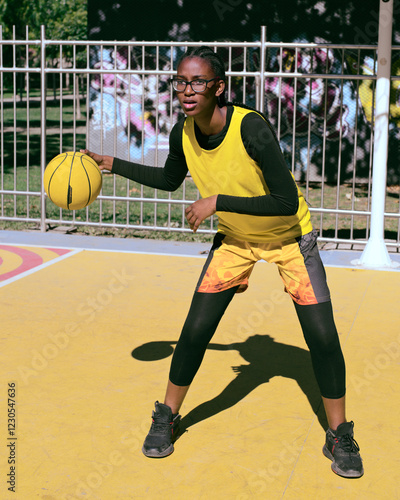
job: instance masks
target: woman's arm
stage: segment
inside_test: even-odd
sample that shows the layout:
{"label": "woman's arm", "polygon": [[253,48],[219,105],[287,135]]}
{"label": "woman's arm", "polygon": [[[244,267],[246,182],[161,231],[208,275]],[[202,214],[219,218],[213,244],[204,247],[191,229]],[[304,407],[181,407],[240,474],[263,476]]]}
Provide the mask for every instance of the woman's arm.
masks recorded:
{"label": "woman's arm", "polygon": [[182,147],[182,125],[179,121],[173,128],[170,135],[170,150],[164,167],[162,168],[149,166],[123,160],[109,156],[104,156],[85,150],[81,151],[92,157],[97,163],[101,170],[107,170],[113,173],[127,178],[144,185],[158,189],[169,191],[174,191],[181,185],[186,176],[188,170]]}

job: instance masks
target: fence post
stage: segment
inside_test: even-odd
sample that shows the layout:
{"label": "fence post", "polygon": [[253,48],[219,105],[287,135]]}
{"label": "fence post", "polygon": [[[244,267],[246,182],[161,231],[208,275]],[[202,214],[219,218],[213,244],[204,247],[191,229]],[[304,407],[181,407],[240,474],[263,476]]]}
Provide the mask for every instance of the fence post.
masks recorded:
{"label": "fence post", "polygon": [[41,24],[41,49],[40,53],[41,61],[41,102],[41,160],[40,164],[41,168],[41,215],[40,230],[45,233],[46,229],[45,221],[46,217],[46,201],[43,180],[44,171],[46,166],[46,71],[45,73],[46,65],[45,33],[45,26]]}
{"label": "fence post", "polygon": [[260,91],[259,97],[260,95],[259,102],[259,111],[264,114],[265,104],[265,76],[266,60],[265,62],[266,56],[266,26],[261,26],[261,36],[260,59],[260,86],[259,93]]}
{"label": "fence post", "polygon": [[374,142],[372,188],[371,219],[371,225],[370,236],[360,259],[354,263],[369,268],[394,267],[395,263],[391,261],[384,239],[384,218],[387,172],[389,115],[390,95],[391,57],[393,13],[393,0],[380,0],[379,25],[377,68],[376,101],[374,127]]}

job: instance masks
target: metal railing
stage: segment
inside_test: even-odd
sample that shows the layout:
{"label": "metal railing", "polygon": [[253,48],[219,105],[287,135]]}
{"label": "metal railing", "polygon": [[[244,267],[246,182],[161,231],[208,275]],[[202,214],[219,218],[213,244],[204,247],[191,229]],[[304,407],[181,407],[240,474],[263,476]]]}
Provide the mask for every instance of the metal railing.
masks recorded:
{"label": "metal railing", "polygon": [[[168,150],[168,135],[173,125],[182,114],[167,81],[176,71],[177,60],[187,47],[202,44],[193,42],[121,42],[48,40],[42,27],[41,39],[31,40],[27,28],[25,40],[3,40],[0,31],[0,175],[0,220],[38,224],[43,231],[52,225],[89,226],[183,232],[190,232],[184,216],[185,207],[200,196],[189,175],[176,193],[164,193],[116,176],[105,174],[102,191],[96,201],[85,209],[71,212],[55,207],[46,197],[41,179],[47,162],[58,153],[87,147],[93,151],[151,165],[163,166]],[[310,205],[313,224],[318,229],[321,241],[365,243],[368,239],[371,210],[371,179],[374,130],[374,108],[376,76],[376,46],[269,42],[262,27],[259,42],[216,42],[211,45],[226,61],[228,99],[248,104],[266,113],[275,126],[286,160]],[[396,247],[400,247],[399,171],[389,165],[385,219],[386,240]],[[214,233],[217,221],[212,218],[201,225],[199,233]],[[395,102],[395,118],[392,123],[392,144],[400,141]],[[392,86],[400,89],[400,75],[391,75]],[[399,61],[400,47],[393,47],[393,58]]]}

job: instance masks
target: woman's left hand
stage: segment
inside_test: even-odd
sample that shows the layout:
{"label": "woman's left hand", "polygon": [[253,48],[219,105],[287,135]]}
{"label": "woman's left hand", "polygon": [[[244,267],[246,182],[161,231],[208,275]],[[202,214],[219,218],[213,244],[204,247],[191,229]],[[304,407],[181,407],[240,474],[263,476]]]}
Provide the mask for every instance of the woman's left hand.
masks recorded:
{"label": "woman's left hand", "polygon": [[216,213],[216,207],[217,195],[213,195],[213,196],[198,200],[189,206],[185,211],[187,220],[190,226],[194,233],[195,233],[202,222],[208,217]]}

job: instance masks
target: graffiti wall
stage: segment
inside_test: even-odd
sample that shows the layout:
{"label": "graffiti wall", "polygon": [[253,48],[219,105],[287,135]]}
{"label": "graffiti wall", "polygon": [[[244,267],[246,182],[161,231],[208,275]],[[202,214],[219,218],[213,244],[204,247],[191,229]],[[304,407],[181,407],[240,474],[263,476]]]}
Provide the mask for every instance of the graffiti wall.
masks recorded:
{"label": "graffiti wall", "polygon": [[[265,112],[279,133],[281,146],[289,165],[294,171],[297,179],[304,179],[309,168],[308,180],[317,181],[323,176],[327,182],[336,182],[339,174],[341,182],[354,178],[361,183],[369,178],[371,163],[371,133],[373,120],[375,80],[370,79],[360,80],[270,77],[265,81]],[[167,76],[143,75],[120,73],[100,73],[105,70],[141,69],[142,65],[142,49],[132,50],[100,47],[92,53],[92,67],[99,70],[99,74],[91,78],[90,97],[90,129],[89,142],[92,149],[133,161],[163,166],[168,149],[168,138],[171,127],[181,115],[177,100],[173,98]],[[306,49],[298,52],[296,61],[294,49],[269,50],[266,71],[306,74],[352,74],[356,72],[367,76],[376,73],[374,56],[366,55],[361,63],[351,51],[341,52],[323,48],[314,50]],[[390,151],[389,177],[392,184],[399,181],[398,154],[400,115],[400,79],[392,81],[391,106],[390,143],[398,146]],[[233,101],[242,101],[244,84],[247,105],[256,106],[256,87],[254,79],[237,77],[231,80],[230,97]],[[158,52],[159,68],[168,72],[171,68],[171,52],[165,47]],[[232,58],[232,71],[243,69],[243,49],[236,48]],[[247,69],[255,72],[259,66],[258,53],[247,51]],[[155,67],[155,49],[147,50],[145,59],[148,68]],[[400,75],[400,56],[393,60],[393,74]],[[177,51],[172,60],[174,68],[181,52]]]}
{"label": "graffiti wall", "polygon": [[[371,175],[375,81],[367,77],[376,74],[376,54],[374,50],[346,50],[321,48],[296,50],[291,48],[281,50],[272,48],[267,51],[266,72],[299,73],[302,77],[268,77],[265,83],[265,112],[279,133],[281,146],[288,164],[299,180],[319,181],[323,177],[327,182],[348,181],[366,182]],[[91,53],[91,66],[99,70],[99,74],[91,78],[90,93],[90,148],[125,159],[163,166],[168,149],[168,137],[171,127],[181,115],[177,101],[173,97],[168,80],[169,75],[127,74],[122,71],[156,69],[166,71],[174,69],[183,49],[172,50],[165,46],[143,48],[139,44],[134,47],[100,46]],[[199,12],[197,25],[179,2],[160,2],[160,8],[165,10],[168,3],[175,14],[175,19],[158,17],[153,30],[146,29],[148,41],[158,39],[184,41],[199,41],[206,31],[217,35],[214,39],[234,41],[223,34],[228,20],[234,23],[242,5],[236,2],[237,9],[230,8],[226,2],[213,7],[214,15],[206,22]],[[364,25],[350,25],[359,18],[354,13],[339,25],[335,34],[330,33],[333,19],[329,25],[324,12],[312,10],[310,16],[321,14],[319,30],[310,23],[286,32],[278,15],[285,16],[277,2],[276,7],[277,24],[268,39],[274,42],[338,41],[334,37],[348,38],[340,42],[370,44],[377,41],[377,34],[364,19]],[[400,183],[400,50],[393,53],[392,75],[399,75],[399,80],[392,80],[388,175],[388,182]],[[234,71],[242,71],[244,66],[249,71],[260,71],[259,53],[256,49],[244,51],[236,47],[229,53],[226,48],[217,49]],[[103,20],[109,16],[112,22],[98,22],[100,32],[119,36],[119,40],[139,40],[143,30],[137,15],[132,23],[136,28],[133,38],[121,13],[120,31],[115,25],[119,19],[104,7]],[[257,87],[254,78],[232,77],[229,86],[230,99],[255,106]],[[241,39],[258,40],[262,15],[257,19],[258,4],[253,6]],[[365,74],[365,80],[352,80],[342,75]],[[307,74],[334,75],[329,78],[307,78]],[[358,14],[375,20],[376,12]],[[91,36],[95,39],[99,32],[92,28]],[[113,74],[101,74],[101,70],[112,70]],[[93,26],[98,18],[89,15]],[[340,10],[340,1],[336,8]]]}
{"label": "graffiti wall", "polygon": [[[100,72],[90,79],[90,127],[89,142],[92,149],[117,156],[123,159],[154,165],[158,164],[162,165],[168,150],[168,137],[172,123],[176,122],[179,112],[177,102],[171,100],[170,86],[168,82],[168,76],[142,75],[122,73],[103,73],[104,70],[115,70],[140,69],[141,49],[129,51],[127,47],[117,49],[97,47],[91,54],[91,66]],[[161,58],[161,70],[170,70],[170,55],[166,51]],[[150,68],[154,62],[155,55],[147,52],[146,62]]]}

